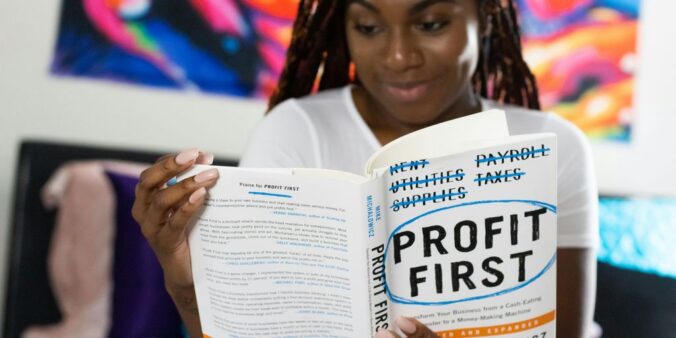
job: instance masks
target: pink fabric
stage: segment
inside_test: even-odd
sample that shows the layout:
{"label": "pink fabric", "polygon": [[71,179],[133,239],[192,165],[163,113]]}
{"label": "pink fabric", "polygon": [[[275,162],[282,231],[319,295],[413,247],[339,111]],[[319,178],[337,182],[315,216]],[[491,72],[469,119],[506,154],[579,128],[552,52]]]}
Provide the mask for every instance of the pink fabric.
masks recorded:
{"label": "pink fabric", "polygon": [[30,327],[22,334],[22,338],[94,338],[107,336],[111,323],[113,281],[112,276],[112,266],[115,226],[115,201],[113,189],[104,171],[106,169],[138,175],[145,166],[120,162],[85,161],[66,164],[57,170],[43,189],[42,194],[43,203],[49,208],[58,208],[54,232],[51,241],[48,262],[48,272],[52,289],[63,316],[62,322],[53,325]]}

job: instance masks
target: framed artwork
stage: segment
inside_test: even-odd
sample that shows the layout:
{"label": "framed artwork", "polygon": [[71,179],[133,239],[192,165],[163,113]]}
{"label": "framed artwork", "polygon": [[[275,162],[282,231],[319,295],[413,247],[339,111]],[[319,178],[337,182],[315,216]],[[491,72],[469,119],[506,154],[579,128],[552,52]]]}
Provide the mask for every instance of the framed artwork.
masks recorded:
{"label": "framed artwork", "polygon": [[557,113],[572,121],[592,138],[622,142],[631,142],[635,111],[633,102],[634,94],[635,72],[637,68],[637,37],[640,0],[518,0],[524,43],[524,55],[538,81],[543,109]]}
{"label": "framed artwork", "polygon": [[247,97],[266,97],[275,85],[284,63],[285,51],[291,36],[291,27],[299,0],[62,0],[61,10],[51,71],[52,75],[84,77],[142,85]]}

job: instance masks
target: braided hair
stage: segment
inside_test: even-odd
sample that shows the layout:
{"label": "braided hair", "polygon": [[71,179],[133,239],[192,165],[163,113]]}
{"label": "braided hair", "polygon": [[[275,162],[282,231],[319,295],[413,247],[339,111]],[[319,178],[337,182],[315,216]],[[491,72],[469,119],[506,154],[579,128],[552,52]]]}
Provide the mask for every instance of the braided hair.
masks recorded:
{"label": "braided hair", "polygon": [[[291,42],[287,52],[286,63],[276,88],[269,101],[269,110],[288,98],[294,98],[310,95],[315,89],[322,90],[341,87],[358,80],[353,74],[346,38],[345,28],[347,0],[300,0],[297,16],[293,28]],[[479,64],[472,78],[473,89],[480,95],[501,103],[517,105],[532,109],[540,109],[537,85],[534,77],[522,56],[521,39],[514,0],[480,0],[479,12],[483,29],[481,33]]]}

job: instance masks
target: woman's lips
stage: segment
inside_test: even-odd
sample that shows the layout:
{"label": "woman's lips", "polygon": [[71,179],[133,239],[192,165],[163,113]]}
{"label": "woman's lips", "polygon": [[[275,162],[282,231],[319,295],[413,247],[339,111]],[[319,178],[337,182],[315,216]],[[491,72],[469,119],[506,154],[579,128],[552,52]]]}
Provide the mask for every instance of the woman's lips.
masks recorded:
{"label": "woman's lips", "polygon": [[385,83],[385,90],[393,97],[397,100],[403,102],[409,102],[418,100],[425,96],[431,88],[431,81],[417,81],[419,82],[401,83]]}

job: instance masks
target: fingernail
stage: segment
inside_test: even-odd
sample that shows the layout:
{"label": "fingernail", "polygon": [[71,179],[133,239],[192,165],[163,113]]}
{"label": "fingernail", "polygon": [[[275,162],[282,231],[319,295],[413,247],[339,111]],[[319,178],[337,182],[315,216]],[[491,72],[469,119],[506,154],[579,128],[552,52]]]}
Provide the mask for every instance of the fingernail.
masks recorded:
{"label": "fingernail", "polygon": [[202,187],[191,194],[188,200],[190,204],[196,204],[201,198],[205,196],[206,192],[206,188]]}
{"label": "fingernail", "polygon": [[413,334],[415,333],[417,329],[415,323],[409,319],[405,317],[399,317],[396,321],[397,325],[404,333],[409,334]]}
{"label": "fingernail", "polygon": [[201,183],[212,180],[218,177],[219,174],[217,169],[214,168],[201,172],[195,176],[195,179],[194,179],[196,183]]}
{"label": "fingernail", "polygon": [[175,159],[176,164],[181,165],[187,164],[188,163],[196,159],[199,155],[199,150],[195,148],[183,151],[176,156]]}
{"label": "fingernail", "polygon": [[394,336],[394,334],[387,330],[382,329],[378,331],[376,335],[376,338],[396,338],[396,336]]}
{"label": "fingernail", "polygon": [[197,162],[201,164],[213,164],[214,159],[214,155],[210,153],[200,153],[200,155],[198,157]]}

